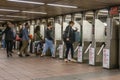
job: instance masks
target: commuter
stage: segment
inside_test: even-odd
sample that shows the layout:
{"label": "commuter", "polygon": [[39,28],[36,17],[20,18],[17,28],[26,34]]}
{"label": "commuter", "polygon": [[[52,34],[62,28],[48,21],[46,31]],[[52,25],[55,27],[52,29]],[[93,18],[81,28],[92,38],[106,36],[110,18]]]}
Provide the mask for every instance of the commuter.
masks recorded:
{"label": "commuter", "polygon": [[3,32],[2,34],[5,34],[5,38],[6,46],[7,57],[8,57],[12,56],[12,52],[13,40],[15,39],[14,36],[12,29],[13,25],[14,26],[11,22],[7,22],[7,24],[6,28]]}
{"label": "commuter", "polygon": [[66,50],[64,62],[65,60],[65,62],[69,61],[68,58],[69,51],[71,50],[71,57],[70,61],[76,62],[77,61],[73,59],[74,53],[73,44],[75,40],[75,33],[77,30],[78,29],[74,30],[72,29],[74,28],[72,28],[74,24],[74,22],[72,21],[70,21],[68,26],[66,27],[64,35],[64,41],[66,45]]}
{"label": "commuter", "polygon": [[51,23],[48,23],[47,28],[45,31],[45,46],[41,55],[41,56],[45,56],[46,52],[48,49],[49,48],[50,48],[52,57],[55,57],[55,52],[54,45],[54,41],[53,28]]}
{"label": "commuter", "polygon": [[21,46],[19,57],[23,57],[23,54],[21,53],[24,53],[26,57],[30,56],[27,51],[28,46],[29,42],[28,32],[29,26],[29,24],[27,23],[25,23],[25,26],[22,30],[22,48]]}
{"label": "commuter", "polygon": [[38,50],[37,52],[38,46],[42,51],[43,43],[42,42],[43,38],[42,40],[42,35],[40,33],[40,26],[36,26],[36,28],[34,32],[35,32],[34,38],[35,42],[34,41],[35,45],[35,50],[36,56],[39,55]]}

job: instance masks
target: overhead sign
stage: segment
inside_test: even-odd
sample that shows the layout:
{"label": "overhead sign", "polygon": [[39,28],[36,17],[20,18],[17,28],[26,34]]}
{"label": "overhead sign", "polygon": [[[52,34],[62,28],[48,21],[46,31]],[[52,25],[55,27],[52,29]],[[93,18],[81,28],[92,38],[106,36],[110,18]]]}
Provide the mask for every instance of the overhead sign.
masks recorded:
{"label": "overhead sign", "polygon": [[110,13],[111,15],[115,15],[119,14],[118,8],[119,9],[118,7],[113,7],[110,9]]}

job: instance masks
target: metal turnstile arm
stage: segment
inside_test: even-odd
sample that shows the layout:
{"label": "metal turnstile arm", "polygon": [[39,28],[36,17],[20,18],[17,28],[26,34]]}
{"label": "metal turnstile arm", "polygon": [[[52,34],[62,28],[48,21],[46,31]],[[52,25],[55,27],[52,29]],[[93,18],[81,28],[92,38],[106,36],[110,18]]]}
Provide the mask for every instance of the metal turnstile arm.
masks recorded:
{"label": "metal turnstile arm", "polygon": [[90,48],[92,44],[91,42],[85,51],[84,54],[86,54]]}
{"label": "metal turnstile arm", "polygon": [[105,43],[103,43],[100,49],[97,54],[98,55],[100,55],[101,52],[105,46]]}

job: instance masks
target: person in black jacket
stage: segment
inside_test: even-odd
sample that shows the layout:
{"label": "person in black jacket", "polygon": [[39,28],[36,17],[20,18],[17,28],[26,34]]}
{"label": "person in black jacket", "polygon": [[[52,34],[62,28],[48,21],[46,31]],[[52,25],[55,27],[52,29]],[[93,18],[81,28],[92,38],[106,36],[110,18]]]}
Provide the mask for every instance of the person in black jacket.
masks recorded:
{"label": "person in black jacket", "polygon": [[7,24],[6,29],[1,33],[4,34],[5,34],[5,38],[6,46],[7,57],[12,56],[12,52],[13,40],[15,39],[14,36],[12,28],[14,26],[11,22],[7,22]]}
{"label": "person in black jacket", "polygon": [[74,24],[74,22],[72,21],[70,21],[68,26],[66,27],[65,31],[64,35],[65,33],[65,37],[64,41],[66,45],[66,49],[65,58],[64,62],[65,60],[67,63],[68,59],[69,50],[71,50],[71,60],[69,60],[74,62],[77,61],[73,59],[73,54],[74,56],[73,52],[74,54],[73,44],[75,41],[75,33],[77,30],[78,29],[74,30],[72,29],[74,28],[72,28]]}

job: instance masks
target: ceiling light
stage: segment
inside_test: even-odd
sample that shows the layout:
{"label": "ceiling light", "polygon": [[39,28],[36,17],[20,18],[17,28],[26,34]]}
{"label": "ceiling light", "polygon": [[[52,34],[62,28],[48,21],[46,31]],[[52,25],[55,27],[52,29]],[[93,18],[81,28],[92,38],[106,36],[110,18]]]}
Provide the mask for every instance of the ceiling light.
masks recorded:
{"label": "ceiling light", "polygon": [[0,15],[0,16],[4,16],[5,15]]}
{"label": "ceiling light", "polygon": [[0,11],[6,11],[10,12],[8,11],[13,12],[19,12],[19,10],[15,10],[7,9],[0,9]]}
{"label": "ceiling light", "polygon": [[29,11],[23,11],[21,12],[28,13],[39,14],[48,14],[44,12],[39,12]]}
{"label": "ceiling light", "polygon": [[6,0],[9,1],[22,3],[35,4],[44,5],[46,3],[38,2],[29,1],[19,0]]}
{"label": "ceiling light", "polygon": [[21,18],[28,18],[25,16],[18,16],[6,15],[6,17],[10,17]]}
{"label": "ceiling light", "polygon": [[5,20],[14,20],[12,19],[8,19],[0,18],[0,20],[4,21]]}
{"label": "ceiling light", "polygon": [[53,6],[61,7],[72,8],[79,8],[76,6],[65,5],[55,4],[48,4],[46,5]]}

